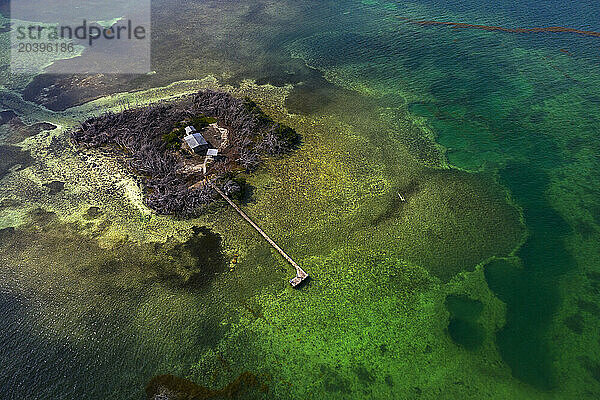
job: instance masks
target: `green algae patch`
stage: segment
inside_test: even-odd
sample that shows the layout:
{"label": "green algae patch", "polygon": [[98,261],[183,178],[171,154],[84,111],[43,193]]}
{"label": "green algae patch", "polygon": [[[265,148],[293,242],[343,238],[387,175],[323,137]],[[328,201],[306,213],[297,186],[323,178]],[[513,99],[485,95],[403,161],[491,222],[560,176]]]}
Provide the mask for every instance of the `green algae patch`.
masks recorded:
{"label": "green algae patch", "polygon": [[396,221],[397,236],[402,238],[397,245],[411,262],[427,267],[432,273],[444,281],[448,281],[460,271],[473,269],[475,265],[491,256],[504,256],[510,254],[521,239],[524,233],[518,211],[507,202],[504,193],[491,179],[454,170],[427,172],[422,180],[416,182],[419,188],[404,207],[402,211],[402,219]]}
{"label": "green algae patch", "polygon": [[[250,311],[245,312],[222,344],[222,349],[233,364],[252,370],[266,368],[273,376],[270,393],[277,398],[326,398],[337,399],[360,398],[410,398],[419,393],[426,397],[435,396],[443,385],[449,397],[461,397],[466,389],[473,394],[486,391],[477,381],[477,371],[486,371],[497,392],[508,393],[511,389],[510,371],[503,366],[492,342],[487,335],[485,345],[478,349],[485,357],[455,345],[447,335],[444,300],[439,282],[423,268],[399,261],[396,254],[374,254],[368,250],[358,251],[345,249],[332,252],[329,256],[302,260],[302,265],[311,271],[313,279],[300,291],[287,290],[279,293],[265,293],[256,299],[261,316],[257,317]],[[196,375],[199,381],[210,382]]]}
{"label": "green algae patch", "polygon": [[[333,398],[361,392],[361,385],[372,386],[373,390],[389,391],[378,363],[383,361],[379,355],[401,354],[405,341],[398,342],[398,335],[407,335],[407,342],[414,338],[413,330],[404,324],[405,318],[414,317],[416,296],[431,287],[431,280],[423,269],[400,263],[382,254],[378,255],[350,253],[339,251],[324,259],[313,259],[303,264],[312,271],[313,280],[295,296],[265,294],[259,298],[263,319],[242,319],[240,328],[255,332],[256,339],[251,348],[254,354],[260,354],[261,365],[274,365],[278,384],[272,388],[276,397],[311,397],[323,390]],[[249,359],[250,366],[255,361]]]}

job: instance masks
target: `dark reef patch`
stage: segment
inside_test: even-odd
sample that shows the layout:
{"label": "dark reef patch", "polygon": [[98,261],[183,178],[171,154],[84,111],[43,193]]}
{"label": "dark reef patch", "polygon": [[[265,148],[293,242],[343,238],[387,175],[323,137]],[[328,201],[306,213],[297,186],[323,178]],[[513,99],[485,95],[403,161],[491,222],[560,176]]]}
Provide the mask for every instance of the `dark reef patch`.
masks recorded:
{"label": "dark reef patch", "polygon": [[100,207],[94,206],[90,206],[86,211],[83,217],[88,220],[92,220],[97,218],[102,215],[102,211]]}
{"label": "dark reef patch", "polygon": [[482,344],[485,337],[485,332],[481,324],[477,322],[483,309],[483,305],[479,300],[475,300],[463,295],[450,295],[446,297],[445,305],[450,314],[449,324],[447,328],[450,336],[454,342],[469,350],[475,350]]}
{"label": "dark reef patch", "polygon": [[451,318],[447,328],[449,334],[453,341],[468,350],[476,350],[483,342],[484,338],[484,334],[481,326],[470,321],[457,318]]}
{"label": "dark reef patch", "polygon": [[364,365],[360,365],[353,368],[353,369],[359,380],[361,382],[366,385],[368,385],[374,383],[376,379],[375,378],[375,377]]}
{"label": "dark reef patch", "polygon": [[592,302],[581,299],[577,301],[577,305],[579,309],[592,315],[596,317],[600,318],[600,306]]}
{"label": "dark reef patch", "polygon": [[337,372],[327,365],[320,365],[320,372],[323,378],[323,382],[324,388],[327,392],[330,392],[347,395],[347,394],[351,393],[351,382],[346,378]]}
{"label": "dark reef patch", "polygon": [[5,110],[0,112],[0,125],[3,125],[15,118],[17,118],[16,112],[15,114],[14,111],[10,110]]}
{"label": "dark reef patch", "polygon": [[580,220],[577,220],[574,227],[577,232],[586,240],[588,240],[592,238],[597,232],[596,227],[591,223],[587,221],[579,219]]}
{"label": "dark reef patch", "polygon": [[23,205],[20,200],[4,198],[6,199],[4,199],[0,200],[0,210],[10,208],[17,208],[22,206]]}
{"label": "dark reef patch", "polygon": [[581,366],[585,368],[592,378],[593,378],[597,381],[600,382],[600,363],[596,361],[593,360],[587,356],[580,357]]}
{"label": "dark reef patch", "polygon": [[523,208],[524,217],[530,233],[526,241],[516,254],[522,260],[522,265],[503,260],[496,260],[486,265],[484,272],[489,287],[507,306],[507,321],[505,326],[497,332],[497,343],[502,357],[511,368],[514,376],[539,388],[550,389],[556,385],[546,332],[561,301],[556,282],[561,276],[575,267],[576,263],[565,244],[565,238],[573,232],[568,224],[549,203],[545,193],[549,183],[549,175],[536,165],[526,164],[508,164],[500,173],[503,182],[511,191],[514,197]]}
{"label": "dark reef patch", "polygon": [[52,130],[56,128],[55,125],[45,122],[37,123],[30,125],[25,124],[12,110],[9,110],[0,112],[0,135],[6,143],[11,144],[19,143],[29,137],[34,136],[45,130]]}
{"label": "dark reef patch", "polygon": [[596,282],[600,282],[600,272],[590,271],[586,273],[586,276],[591,280]]}
{"label": "dark reef patch", "polygon": [[43,184],[43,186],[49,189],[49,193],[50,195],[54,195],[59,193],[64,190],[64,184],[66,183],[59,181],[54,181],[47,183]]}
{"label": "dark reef patch", "polygon": [[184,243],[179,245],[175,246],[171,252],[172,254],[185,253],[189,254],[195,261],[195,265],[190,268],[186,269],[189,274],[185,282],[185,286],[190,287],[202,286],[211,280],[213,276],[226,270],[227,264],[221,249],[221,237],[206,227],[195,227],[193,236]]}
{"label": "dark reef patch", "polygon": [[[32,210],[30,223],[18,228],[8,228],[0,231],[0,259],[21,260],[27,266],[28,254],[45,254],[44,259],[37,268],[43,268],[48,263],[48,270],[54,269],[49,265],[64,265],[69,276],[77,276],[84,281],[94,280],[94,277],[101,277],[107,287],[129,285],[133,287],[150,284],[159,284],[188,290],[197,289],[211,282],[217,274],[226,271],[227,265],[222,253],[220,236],[205,227],[196,228],[189,239],[182,243],[169,239],[164,243],[157,242],[139,244],[127,241],[121,242],[110,249],[102,249],[95,238],[83,235],[79,224],[61,222],[55,214],[41,209]],[[99,208],[91,212],[100,217]],[[72,254],[77,254],[77,259],[72,258]],[[57,251],[46,251],[53,248]]]}
{"label": "dark reef patch", "polygon": [[577,334],[582,334],[584,329],[584,322],[583,317],[579,314],[574,314],[569,316],[564,319],[565,326],[566,326],[573,332]]}
{"label": "dark reef patch", "polygon": [[17,167],[18,165],[18,170],[23,169],[32,164],[34,160],[30,155],[29,151],[24,151],[20,148],[16,146],[8,145],[0,145],[0,179],[7,175],[13,167]]}
{"label": "dark reef patch", "polygon": [[152,378],[146,386],[145,390],[147,400],[193,400],[212,399],[216,398],[225,399],[241,398],[249,394],[253,391],[258,391],[264,393],[268,393],[268,388],[265,384],[261,382],[257,376],[249,372],[244,372],[226,386],[221,389],[210,389],[206,387],[198,385],[188,380],[171,375],[160,375]]}
{"label": "dark reef patch", "polygon": [[[50,74],[38,74],[28,85],[23,92],[23,96],[24,100],[31,101],[44,106],[53,111],[63,111],[68,108],[88,102],[112,93],[140,89],[141,85],[136,83],[136,75],[110,74],[98,74],[94,75],[82,74],[65,75],[61,74]],[[137,80],[141,79],[137,76]]]}
{"label": "dark reef patch", "polygon": [[393,387],[394,386],[394,382],[392,376],[390,375],[386,375],[384,379],[384,381],[389,387]]}

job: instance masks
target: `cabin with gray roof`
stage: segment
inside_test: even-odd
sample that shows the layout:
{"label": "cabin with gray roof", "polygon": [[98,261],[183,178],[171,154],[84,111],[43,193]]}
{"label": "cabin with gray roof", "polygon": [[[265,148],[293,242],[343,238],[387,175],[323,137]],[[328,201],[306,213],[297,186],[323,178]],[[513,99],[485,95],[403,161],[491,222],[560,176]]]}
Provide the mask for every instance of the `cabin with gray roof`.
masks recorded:
{"label": "cabin with gray roof", "polygon": [[184,140],[189,149],[193,152],[200,155],[205,155],[208,149],[209,149],[209,145],[205,138],[199,133],[196,130],[193,126],[189,126],[185,128],[186,135],[184,138]]}

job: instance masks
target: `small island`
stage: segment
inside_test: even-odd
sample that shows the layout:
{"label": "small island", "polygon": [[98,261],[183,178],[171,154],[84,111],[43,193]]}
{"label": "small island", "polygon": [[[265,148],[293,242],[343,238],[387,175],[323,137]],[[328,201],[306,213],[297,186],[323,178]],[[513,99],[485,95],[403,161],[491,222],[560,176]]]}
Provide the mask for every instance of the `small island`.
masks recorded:
{"label": "small island", "polygon": [[169,103],[152,104],[146,107],[125,110],[119,113],[108,113],[86,120],[70,135],[76,145],[103,149],[122,159],[143,188],[145,204],[160,214],[167,214],[185,218],[200,215],[218,196],[213,187],[221,187],[225,194],[234,196],[242,190],[240,180],[235,178],[241,173],[255,171],[266,157],[284,155],[294,150],[300,143],[300,136],[294,129],[274,121],[250,98],[240,99],[228,93],[205,90]]}
{"label": "small island", "polygon": [[310,276],[229,198],[241,194],[243,182],[236,178],[239,173],[256,171],[265,157],[282,155],[290,152],[300,144],[300,136],[292,128],[274,121],[250,98],[239,99],[227,93],[207,90],[167,103],[156,104],[141,108],[130,109],[117,113],[107,113],[87,120],[70,135],[76,145],[104,149],[124,161],[143,188],[145,204],[160,214],[169,214],[184,218],[197,216],[207,209],[209,205],[221,197],[294,267],[296,274],[289,282],[296,289]]}

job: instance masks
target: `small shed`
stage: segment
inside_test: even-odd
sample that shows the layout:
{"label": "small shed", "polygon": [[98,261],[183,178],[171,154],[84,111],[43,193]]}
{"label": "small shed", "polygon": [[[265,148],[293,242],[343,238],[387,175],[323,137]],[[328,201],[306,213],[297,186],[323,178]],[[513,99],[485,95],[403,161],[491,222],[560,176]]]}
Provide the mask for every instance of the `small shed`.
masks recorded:
{"label": "small shed", "polygon": [[191,151],[198,154],[205,154],[209,147],[209,145],[205,138],[199,133],[195,129],[192,125],[185,128],[185,130],[187,135],[183,138],[185,142]]}

